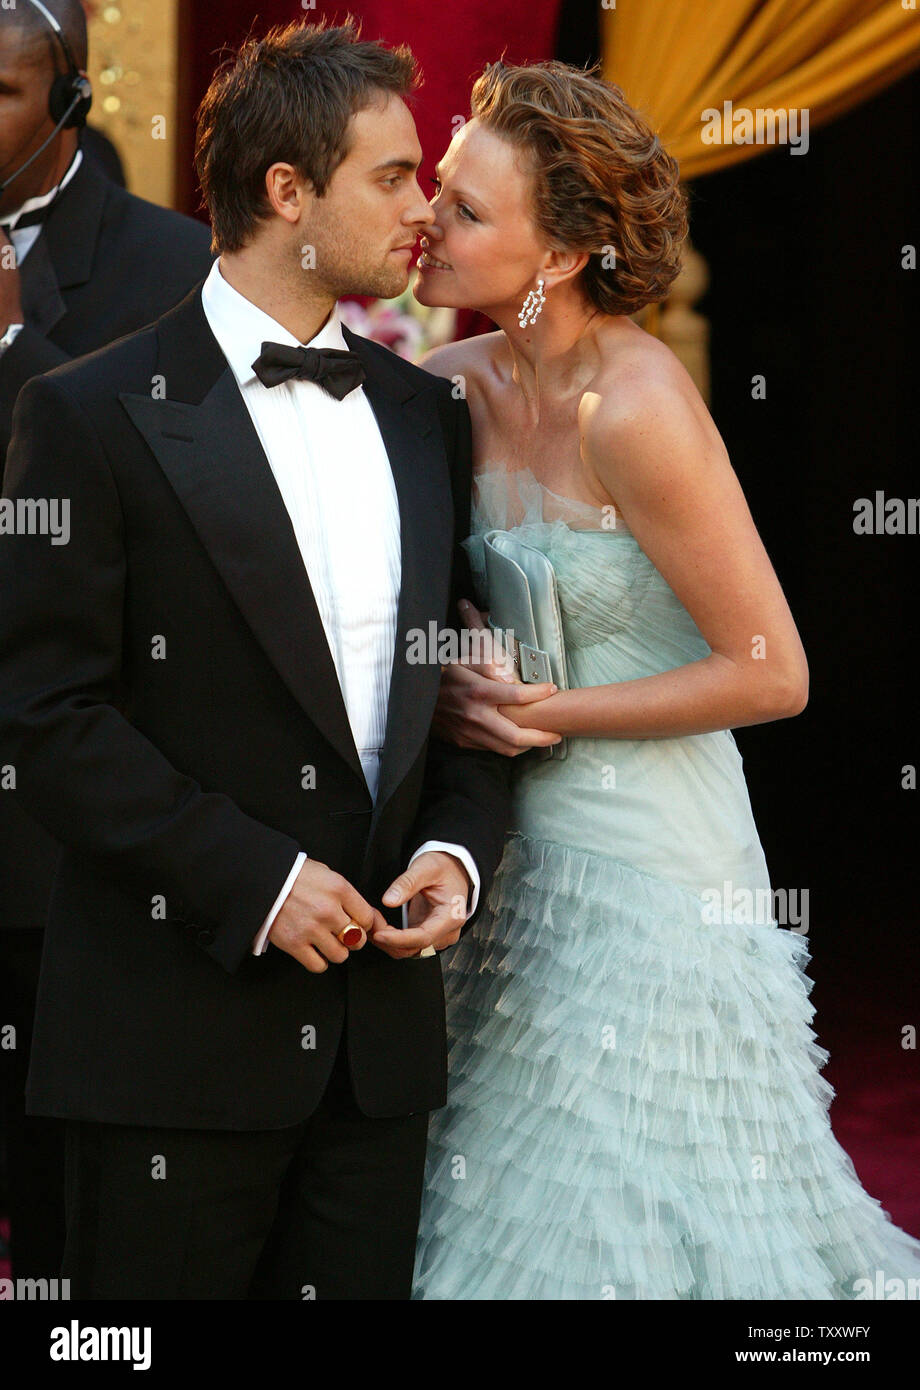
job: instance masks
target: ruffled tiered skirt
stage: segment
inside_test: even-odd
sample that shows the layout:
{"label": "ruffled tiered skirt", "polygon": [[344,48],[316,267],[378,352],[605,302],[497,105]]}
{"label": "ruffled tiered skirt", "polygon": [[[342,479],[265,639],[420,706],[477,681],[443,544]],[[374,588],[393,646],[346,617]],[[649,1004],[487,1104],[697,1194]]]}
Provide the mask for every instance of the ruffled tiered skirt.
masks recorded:
{"label": "ruffled tiered skirt", "polygon": [[444,959],[450,1042],[448,1106],[433,1114],[413,1297],[430,1299],[870,1299],[887,1280],[913,1280],[913,1298],[920,1292],[920,1243],[899,1229],[860,1184],[850,1160],[834,1138],[827,1114],[834,1091],[819,1074],[828,1054],[814,1042],[805,938],[778,926],[705,921],[699,895],[610,857],[513,832],[479,922]]}

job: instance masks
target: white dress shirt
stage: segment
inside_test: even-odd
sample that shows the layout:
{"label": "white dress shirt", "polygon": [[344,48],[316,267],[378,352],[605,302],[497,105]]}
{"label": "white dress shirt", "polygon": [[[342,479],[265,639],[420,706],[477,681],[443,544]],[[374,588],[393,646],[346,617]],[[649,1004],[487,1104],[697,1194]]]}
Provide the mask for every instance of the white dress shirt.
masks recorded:
{"label": "white dress shirt", "polygon": [[[317,384],[295,378],[268,389],[251,369],[265,341],[301,346],[288,330],[233,288],[223,277],[216,260],[201,290],[206,319],[235,377],[287,509],[332,654],[354,740],[371,796],[375,802],[386,721],[390,677],[397,636],[397,612],[401,581],[400,517],[396,490],[385,446],[363,386],[338,401]],[[477,909],[480,881],[475,862],[466,847],[427,840],[411,858],[431,849],[443,849],[457,857],[469,874],[473,891],[468,915]],[[256,955],[267,949],[269,930],[308,855],[301,852],[255,940]],[[336,304],[322,328],[305,346],[348,350]],[[407,905],[403,905],[403,925],[407,924]]]}
{"label": "white dress shirt", "polygon": [[59,183],[47,193],[30,198],[12,214],[5,214],[1,220],[16,253],[16,262],[20,267],[43,229],[40,224],[32,225],[17,231],[16,224],[25,214],[46,207],[70,181],[76,173],[83,159],[83,151],[78,148],[67,170]]}

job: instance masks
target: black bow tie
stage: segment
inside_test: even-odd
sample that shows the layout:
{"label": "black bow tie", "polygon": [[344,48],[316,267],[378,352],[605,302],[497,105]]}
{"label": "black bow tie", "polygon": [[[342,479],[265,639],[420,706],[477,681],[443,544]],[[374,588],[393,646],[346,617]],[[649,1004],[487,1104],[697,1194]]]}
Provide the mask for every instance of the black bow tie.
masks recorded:
{"label": "black bow tie", "polygon": [[[31,226],[41,225],[47,211],[46,206],[23,214],[18,219],[12,231],[19,231]],[[10,220],[0,219],[0,225],[8,238],[10,235]]]}
{"label": "black bow tie", "polygon": [[350,351],[285,345],[272,342],[263,342],[261,355],[253,362],[252,367],[260,381],[269,388],[293,378],[315,382],[339,401],[364,382],[366,375],[359,357]]}

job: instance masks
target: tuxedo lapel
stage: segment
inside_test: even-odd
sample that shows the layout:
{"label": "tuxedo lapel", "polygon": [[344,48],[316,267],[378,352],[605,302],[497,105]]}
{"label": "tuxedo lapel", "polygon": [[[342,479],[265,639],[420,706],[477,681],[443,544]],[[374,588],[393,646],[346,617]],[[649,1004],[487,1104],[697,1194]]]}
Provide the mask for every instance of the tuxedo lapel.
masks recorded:
{"label": "tuxedo lapel", "polygon": [[39,235],[22,263],[20,275],[23,310],[26,321],[44,335],[48,335],[64,315],[66,307],[61,291],[86,283],[91,274],[103,216],[107,184],[104,176],[94,168],[84,153],[81,165],[52,207]]}
{"label": "tuxedo lapel", "polygon": [[283,499],[232,373],[208,325],[197,288],[159,323],[160,351],[157,371],[165,379],[169,400],[122,392],[120,400],[153,452],[241,613],[295,699],[366,786],[324,627]]}
{"label": "tuxedo lapel", "polygon": [[22,264],[20,271],[20,279],[23,314],[26,321],[45,337],[49,334],[64,315],[66,307],[44,235],[39,235]]}
{"label": "tuxedo lapel", "polygon": [[[319,610],[283,499],[231,370],[206,322],[198,287],[159,323],[158,373],[164,380],[169,399],[124,392],[119,398],[163,470],[239,610],[296,700],[367,788]],[[402,577],[385,738],[376,805],[376,813],[409,768],[430,724],[440,678],[439,663],[411,667],[405,659],[407,631],[421,627],[446,604],[452,524],[449,478],[432,393],[419,394],[385,363],[374,346],[348,333],[349,346],[361,356],[367,373],[365,387],[389,456],[400,507]]]}

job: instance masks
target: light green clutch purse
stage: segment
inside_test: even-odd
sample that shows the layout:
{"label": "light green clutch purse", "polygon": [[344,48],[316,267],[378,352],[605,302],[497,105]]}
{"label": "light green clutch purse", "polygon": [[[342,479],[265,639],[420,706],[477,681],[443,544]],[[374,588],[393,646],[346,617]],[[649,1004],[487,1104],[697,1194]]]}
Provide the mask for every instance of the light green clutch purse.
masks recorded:
{"label": "light green clutch purse", "polygon": [[[521,680],[527,682],[552,681],[561,690],[569,689],[562,622],[555,571],[545,554],[505,531],[494,529],[483,534],[483,553],[489,605],[489,627],[501,636],[513,632],[514,640],[511,654]],[[563,738],[558,744],[533,750],[540,759],[567,757],[567,740]]]}

